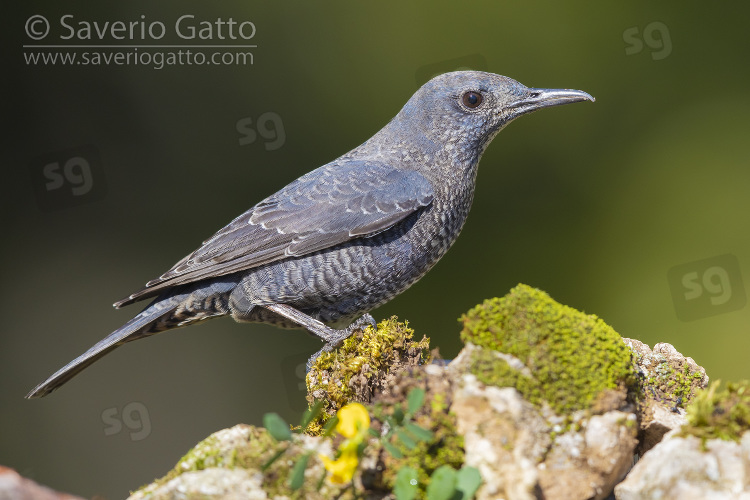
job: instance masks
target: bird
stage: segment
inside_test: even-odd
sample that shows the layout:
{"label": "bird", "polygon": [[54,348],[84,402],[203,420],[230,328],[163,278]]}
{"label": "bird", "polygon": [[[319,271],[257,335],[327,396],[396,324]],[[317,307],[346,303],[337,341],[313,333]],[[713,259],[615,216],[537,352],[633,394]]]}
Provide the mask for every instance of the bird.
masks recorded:
{"label": "bird", "polygon": [[323,340],[325,346],[310,358],[309,364],[322,352],[334,350],[357,329],[375,323],[370,311],[399,295],[427,273],[456,241],[471,208],[480,158],[493,138],[514,119],[543,108],[596,99],[586,92],[568,89],[529,88],[507,76],[477,71],[457,71],[437,75],[419,88],[393,118],[367,141],[338,158],[303,175],[240,215],[156,279],[147,282],[144,288],[113,304],[116,309],[150,297],[154,299],[143,311],[32,389],[25,398],[45,397],[100,358],[125,343],[216,317],[229,316],[238,322],[265,323],[284,328],[302,328]]}

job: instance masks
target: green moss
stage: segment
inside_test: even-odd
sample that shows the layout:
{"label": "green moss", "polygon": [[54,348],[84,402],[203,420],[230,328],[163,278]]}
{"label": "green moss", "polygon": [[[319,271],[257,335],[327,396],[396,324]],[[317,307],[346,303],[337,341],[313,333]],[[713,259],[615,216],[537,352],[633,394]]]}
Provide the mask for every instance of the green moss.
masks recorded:
{"label": "green moss", "polygon": [[367,402],[374,388],[369,384],[354,384],[352,378],[368,381],[374,377],[381,378],[395,366],[402,366],[407,359],[417,357],[420,365],[429,359],[429,339],[424,337],[418,342],[413,340],[414,330],[408,327],[408,322],[398,322],[398,318],[394,316],[379,323],[376,330],[370,326],[346,339],[340,347],[331,352],[323,353],[315,362],[307,376],[308,401],[311,405],[318,400],[324,401],[325,405],[320,415],[308,428],[307,433],[313,435],[319,435],[326,421],[335,414],[337,410],[350,401]]}
{"label": "green moss", "polygon": [[744,432],[750,430],[750,381],[745,380],[735,383],[728,383],[724,390],[718,391],[720,381],[713,382],[708,388],[698,392],[693,401],[687,408],[688,418],[688,424],[683,426],[680,435],[685,436],[693,435],[701,438],[704,448],[708,439],[717,439],[739,441]]}
{"label": "green moss", "polygon": [[[630,384],[634,378],[630,350],[615,331],[595,315],[588,315],[555,301],[543,291],[519,283],[505,297],[490,299],[470,310],[461,319],[464,327],[461,333],[462,340],[485,348],[474,355],[471,372],[486,384],[516,387],[531,403],[540,404],[545,401],[555,410],[562,413],[588,408],[603,390],[616,388],[623,383]],[[528,370],[519,371],[491,352],[497,351],[516,357]]]}

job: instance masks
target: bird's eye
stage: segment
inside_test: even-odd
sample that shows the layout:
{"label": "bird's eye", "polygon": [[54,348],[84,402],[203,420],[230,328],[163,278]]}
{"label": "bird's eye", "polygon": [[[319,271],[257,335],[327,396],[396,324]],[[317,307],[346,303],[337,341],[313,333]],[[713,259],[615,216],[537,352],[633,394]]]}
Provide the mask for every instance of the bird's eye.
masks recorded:
{"label": "bird's eye", "polygon": [[479,92],[470,91],[463,94],[462,99],[462,103],[468,108],[473,109],[478,107],[483,101],[483,97]]}

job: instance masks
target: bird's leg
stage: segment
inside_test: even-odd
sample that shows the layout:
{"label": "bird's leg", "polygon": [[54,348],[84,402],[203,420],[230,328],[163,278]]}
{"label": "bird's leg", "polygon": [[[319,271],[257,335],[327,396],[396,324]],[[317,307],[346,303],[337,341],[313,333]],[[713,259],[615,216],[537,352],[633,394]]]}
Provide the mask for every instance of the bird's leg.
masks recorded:
{"label": "bird's leg", "polygon": [[362,316],[345,329],[336,330],[286,304],[270,304],[263,307],[302,326],[325,342],[326,344],[323,348],[315,353],[307,362],[307,371],[309,371],[312,364],[321,353],[331,351],[338,346],[355,331],[371,324],[375,329],[377,325],[373,317],[368,312]]}
{"label": "bird's leg", "polygon": [[310,371],[313,364],[322,353],[331,351],[337,347],[347,338],[352,335],[355,331],[371,326],[376,329],[377,324],[372,316],[368,313],[366,313],[346,328],[341,330],[333,330],[336,332],[342,332],[343,338],[336,343],[328,343],[321,349],[312,355],[308,360],[306,364],[306,373]]}

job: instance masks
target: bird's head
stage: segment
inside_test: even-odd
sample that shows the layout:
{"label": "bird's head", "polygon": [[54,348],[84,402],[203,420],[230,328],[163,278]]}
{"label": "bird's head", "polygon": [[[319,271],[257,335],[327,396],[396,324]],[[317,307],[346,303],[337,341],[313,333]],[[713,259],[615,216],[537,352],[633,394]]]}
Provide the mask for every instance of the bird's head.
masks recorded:
{"label": "bird's head", "polygon": [[519,116],[547,107],[588,100],[594,102],[594,97],[580,90],[529,88],[510,78],[495,74],[476,71],[460,71],[438,75],[423,85],[406,104],[397,118],[398,126],[411,131],[418,131],[422,138],[436,147],[449,149],[460,154],[479,157],[487,145],[503,127]]}

